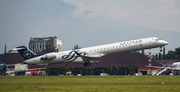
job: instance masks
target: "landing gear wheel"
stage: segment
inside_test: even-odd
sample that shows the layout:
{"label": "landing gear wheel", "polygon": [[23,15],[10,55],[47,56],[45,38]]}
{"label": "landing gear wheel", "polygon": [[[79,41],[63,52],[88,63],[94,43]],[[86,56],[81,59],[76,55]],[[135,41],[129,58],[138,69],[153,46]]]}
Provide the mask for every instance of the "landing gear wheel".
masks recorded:
{"label": "landing gear wheel", "polygon": [[162,52],[162,47],[160,47],[160,52]]}

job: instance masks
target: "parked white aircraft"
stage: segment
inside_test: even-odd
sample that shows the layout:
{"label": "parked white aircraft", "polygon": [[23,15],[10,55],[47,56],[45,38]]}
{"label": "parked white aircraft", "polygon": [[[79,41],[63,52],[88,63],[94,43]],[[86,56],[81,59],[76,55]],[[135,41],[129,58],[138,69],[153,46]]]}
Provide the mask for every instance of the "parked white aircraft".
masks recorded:
{"label": "parked white aircraft", "polygon": [[110,44],[103,45],[90,47],[74,50],[70,50],[61,52],[57,52],[49,53],[42,55],[38,55],[34,53],[30,50],[24,46],[20,46],[13,49],[11,50],[14,51],[18,51],[21,55],[26,61],[25,61],[22,63],[29,64],[47,65],[49,64],[65,62],[77,62],[75,63],[81,62],[85,62],[84,65],[85,66],[90,66],[90,62],[89,61],[93,59],[98,58],[109,55],[118,53],[122,53],[131,51],[142,50],[147,49],[160,47],[164,46],[168,44],[168,42],[155,37],[151,37],[149,38],[133,40],[122,42],[118,42]]}
{"label": "parked white aircraft", "polygon": [[[173,62],[175,63],[168,62],[168,63],[162,66],[163,67],[156,66],[152,66],[150,67],[160,68],[155,71],[156,73],[156,75],[160,75],[161,74],[165,71],[170,70],[172,73],[173,74],[175,70],[178,70],[179,72],[180,68],[180,62]],[[148,67],[148,66],[147,65],[147,67]]]}
{"label": "parked white aircraft", "polygon": [[171,65],[170,69],[175,70],[180,70],[180,62],[175,62]]}

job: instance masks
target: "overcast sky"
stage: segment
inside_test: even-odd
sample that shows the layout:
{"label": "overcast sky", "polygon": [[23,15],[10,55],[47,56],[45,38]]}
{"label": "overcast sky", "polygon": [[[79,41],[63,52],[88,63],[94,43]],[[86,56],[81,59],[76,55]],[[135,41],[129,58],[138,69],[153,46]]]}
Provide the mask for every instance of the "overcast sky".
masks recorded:
{"label": "overcast sky", "polygon": [[[3,53],[4,49],[4,45],[7,44],[7,50],[13,49],[15,47],[23,45],[28,46],[28,44],[30,37],[42,37],[57,36],[63,43],[63,50],[68,50],[73,48],[73,46],[77,44],[81,47],[86,47],[98,45],[129,40],[142,38],[151,37],[155,36],[160,38],[169,42],[169,45],[167,46],[167,50],[172,50],[180,46],[180,1],[178,0],[0,0],[0,53]],[[154,52],[160,51],[159,49],[155,49]]]}

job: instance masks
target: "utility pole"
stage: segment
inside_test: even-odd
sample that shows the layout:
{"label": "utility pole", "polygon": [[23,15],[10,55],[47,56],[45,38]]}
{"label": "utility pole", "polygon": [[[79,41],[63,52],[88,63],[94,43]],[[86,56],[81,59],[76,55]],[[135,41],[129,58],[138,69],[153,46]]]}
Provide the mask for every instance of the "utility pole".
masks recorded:
{"label": "utility pole", "polygon": [[149,57],[148,55],[149,61],[149,67],[148,74],[152,74],[151,65],[151,49],[149,49]]}

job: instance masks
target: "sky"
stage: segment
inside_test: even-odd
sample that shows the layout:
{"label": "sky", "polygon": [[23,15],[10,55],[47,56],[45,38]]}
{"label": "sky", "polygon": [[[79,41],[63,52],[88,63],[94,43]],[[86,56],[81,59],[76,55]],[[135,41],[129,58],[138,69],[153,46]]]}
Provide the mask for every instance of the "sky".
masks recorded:
{"label": "sky", "polygon": [[[0,0],[0,53],[4,53],[4,45],[7,44],[7,51],[16,47],[24,45],[28,47],[30,37],[45,37],[56,36],[62,41],[63,47],[63,51],[67,50],[72,49],[74,45],[78,45],[83,48],[93,46],[111,43],[124,41],[142,38],[153,37],[158,37],[169,42],[169,44],[166,48],[166,52],[169,50],[173,50],[176,48],[180,47],[180,9],[180,0]],[[159,52],[159,48],[151,51],[153,52]]]}

